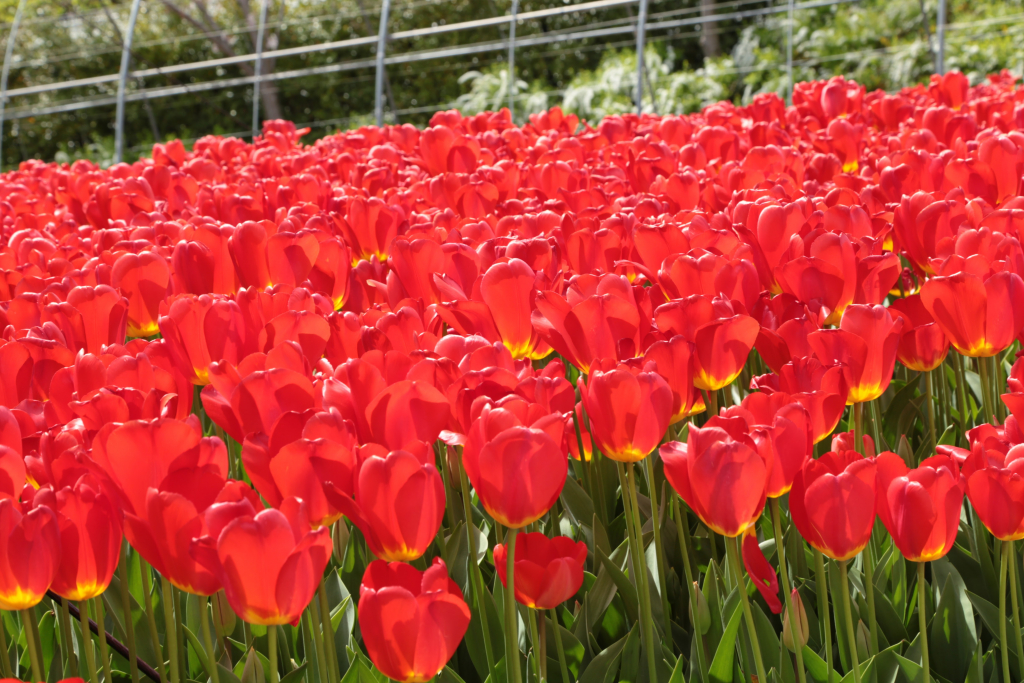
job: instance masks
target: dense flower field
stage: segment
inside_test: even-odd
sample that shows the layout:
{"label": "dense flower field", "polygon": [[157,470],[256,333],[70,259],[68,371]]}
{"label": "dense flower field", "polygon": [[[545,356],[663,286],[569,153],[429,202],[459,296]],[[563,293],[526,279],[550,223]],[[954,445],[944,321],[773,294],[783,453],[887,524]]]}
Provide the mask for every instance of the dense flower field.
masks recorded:
{"label": "dense flower field", "polygon": [[269,121],[255,144],[215,137],[156,145],[151,158],[107,168],[32,162],[0,177],[0,643],[2,676],[51,681],[74,676],[111,683],[413,681],[823,681],[1011,681],[1024,675],[1019,584],[1024,517],[1024,363],[1015,359],[1024,327],[1024,197],[1024,93],[1005,72],[974,88],[957,72],[896,94],[872,92],[841,78],[797,85],[791,107],[772,94],[741,108],[724,102],[688,117],[608,117],[594,128],[554,109],[516,127],[506,111],[469,117],[441,111],[423,132],[409,125],[342,132],[305,147],[292,123]]}

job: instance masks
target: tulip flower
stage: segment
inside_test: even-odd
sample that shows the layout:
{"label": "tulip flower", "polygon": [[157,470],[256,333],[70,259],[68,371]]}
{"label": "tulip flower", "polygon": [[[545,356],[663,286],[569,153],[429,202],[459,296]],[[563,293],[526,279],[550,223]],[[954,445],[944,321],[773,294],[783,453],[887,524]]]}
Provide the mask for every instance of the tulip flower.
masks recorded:
{"label": "tulip flower", "polygon": [[661,447],[660,452],[668,482],[705,524],[715,532],[728,537],[737,537],[754,525],[760,516],[766,502],[768,479],[772,466],[770,450],[760,450],[747,434],[745,425],[731,425],[728,421],[714,416],[702,429],[691,425],[687,443],[669,442]]}
{"label": "tulip flower", "polygon": [[[540,610],[553,609],[576,594],[583,582],[584,566],[588,552],[586,543],[563,536],[549,538],[541,533],[517,534],[514,564],[514,591],[516,600],[521,604]],[[507,554],[505,545],[497,544],[493,550],[495,567],[502,584],[507,586]]]}
{"label": "tulip flower", "polygon": [[829,557],[841,562],[851,559],[861,552],[868,543],[875,519],[876,501],[875,487],[876,471],[875,460],[861,457],[856,451],[848,450],[840,452],[828,452],[817,459],[808,460],[797,474],[790,492],[789,503],[791,517],[801,536],[814,548]]}
{"label": "tulip flower", "polygon": [[453,656],[470,623],[471,613],[457,585],[449,578],[446,565],[439,557],[429,568],[422,572],[407,564],[377,560],[369,564],[362,579],[358,609],[358,620],[367,654],[377,669],[391,679],[408,683],[424,683],[435,677]]}
{"label": "tulip flower", "polygon": [[1005,271],[992,274],[985,278],[966,272],[931,278],[921,288],[921,301],[950,342],[962,355],[972,357],[990,357],[1006,349],[1024,327],[1024,281],[1015,273]]}
{"label": "tulip flower", "polygon": [[122,292],[127,300],[127,336],[132,337],[149,337],[159,332],[158,323],[160,304],[167,298],[170,286],[170,271],[166,258],[153,251],[145,251],[139,254],[125,253],[115,262],[111,272],[111,284]]}
{"label": "tulip flower", "polygon": [[819,305],[829,313],[824,323],[832,325],[837,324],[842,318],[846,307],[853,302],[856,293],[857,275],[857,260],[853,244],[846,234],[823,233],[816,238],[808,245],[808,255],[796,258],[778,267],[775,272],[776,278],[782,290],[803,302]]}
{"label": "tulip flower", "polygon": [[693,380],[695,369],[695,345],[681,336],[675,336],[666,341],[657,341],[650,345],[642,358],[644,367],[651,362],[655,363],[656,371],[668,384],[673,396],[671,424],[675,424],[692,415],[702,412],[706,409],[702,396],[694,387]]}
{"label": "tulip flower", "polygon": [[39,603],[45,595],[58,571],[61,559],[61,545],[59,528],[55,514],[46,506],[36,507],[24,513],[17,502],[10,499],[0,499],[0,609],[14,611],[30,608]]}
{"label": "tulip flower", "polygon": [[433,463],[433,450],[424,449],[428,462],[407,451],[393,451],[385,457],[372,456],[362,463],[354,480],[354,500],[345,495],[336,487],[330,486],[327,491],[329,501],[361,529],[372,552],[377,556],[388,561],[411,561],[421,557],[433,541],[443,520],[445,509],[445,492],[443,482]]}
{"label": "tulip flower", "polygon": [[782,613],[782,604],[778,596],[779,586],[777,574],[762,552],[753,529],[749,528],[743,533],[742,549],[741,553],[744,567],[755,586],[774,614]]}
{"label": "tulip flower", "polygon": [[[787,607],[783,620],[782,640],[784,645],[792,652],[807,645],[809,638],[809,625],[806,611],[798,589],[794,587],[791,592],[790,603],[791,608]],[[797,640],[795,645],[793,634],[795,631]],[[793,627],[794,621],[796,628]]]}
{"label": "tulip flower", "polygon": [[903,330],[897,350],[897,357],[907,368],[919,372],[928,372],[942,364],[948,352],[949,341],[924,304],[921,295],[915,294],[902,299],[897,299],[887,309],[904,320]]}
{"label": "tulip flower", "polygon": [[590,432],[598,449],[607,457],[615,461],[630,463],[642,460],[658,445],[668,428],[672,416],[673,398],[672,392],[665,380],[654,371],[656,366],[649,363],[641,373],[623,364],[612,370],[611,363],[598,362],[593,365],[587,383],[579,383],[581,398],[590,421]]}
{"label": "tulip flower", "polygon": [[1024,538],[1024,476],[1024,446],[1013,446],[1004,455],[995,449],[974,448],[964,464],[962,472],[965,482],[965,488],[972,507],[988,530],[998,539],[1004,541],[1014,541]]}
{"label": "tulip flower", "polygon": [[529,426],[524,425],[513,413],[505,409],[486,406],[470,431],[463,452],[463,466],[485,509],[499,524],[517,529],[527,526],[547,513],[561,493],[568,471],[568,457],[561,447],[563,423],[558,415],[551,415]]}
{"label": "tulip flower", "polygon": [[87,600],[102,594],[110,583],[119,559],[122,538],[121,513],[93,476],[85,475],[71,487],[64,487],[54,493],[45,488],[36,493],[34,504],[44,503],[55,513],[59,528],[62,551],[60,565],[51,587],[58,596],[75,601]]}
{"label": "tulip flower", "polygon": [[844,374],[849,390],[847,398],[848,405],[870,401],[881,396],[887,388],[892,378],[900,336],[904,323],[898,316],[894,319],[885,307],[856,304],[852,304],[847,309],[838,329],[821,330],[811,334],[808,340],[818,359],[825,365],[842,364]]}
{"label": "tulip flower", "polygon": [[799,402],[807,411],[809,416],[813,443],[818,443],[830,435],[838,424],[845,410],[848,389],[841,365],[825,366],[812,356],[794,359],[781,367],[776,375],[766,375],[754,378],[751,383],[764,393],[781,391],[789,394],[791,400]]}
{"label": "tulip flower", "polygon": [[748,315],[734,312],[732,304],[724,299],[712,299],[699,295],[695,295],[682,300],[664,304],[655,311],[655,323],[660,330],[671,335],[682,335],[696,346],[696,362],[694,385],[709,392],[716,391],[728,385],[739,376],[760,329],[759,324]]}
{"label": "tulip flower", "polygon": [[960,479],[959,467],[946,455],[938,455],[927,458],[916,469],[910,469],[897,454],[887,452],[877,457],[877,481],[876,496],[879,516],[902,554],[908,561],[927,562],[941,558],[949,552],[956,538],[964,493]]}
{"label": "tulip flower", "polygon": [[194,559],[217,577],[223,585],[228,602],[237,615],[249,623],[267,625],[297,624],[299,617],[314,595],[332,551],[329,529],[322,527],[313,531],[302,503],[294,498],[286,499],[279,509],[258,509],[248,497],[238,501],[218,503],[206,510],[205,517],[208,534],[193,539],[190,551]]}
{"label": "tulip flower", "polygon": [[748,395],[741,404],[722,411],[721,418],[737,418],[745,421],[747,431],[760,451],[770,451],[765,460],[772,463],[767,484],[767,497],[776,499],[788,492],[797,473],[811,454],[811,435],[810,416],[803,406],[786,394],[779,392],[770,394],[755,392]]}

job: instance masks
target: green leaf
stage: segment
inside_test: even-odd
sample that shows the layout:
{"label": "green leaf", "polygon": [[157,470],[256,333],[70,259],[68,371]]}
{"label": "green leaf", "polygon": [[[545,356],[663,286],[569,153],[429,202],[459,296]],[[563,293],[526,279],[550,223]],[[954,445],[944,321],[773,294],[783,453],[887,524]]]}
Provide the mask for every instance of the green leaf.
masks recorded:
{"label": "green leaf", "polygon": [[735,645],[742,614],[738,589],[734,589],[725,602],[723,613],[725,624],[723,635],[717,646],[709,671],[710,679],[716,683],[730,683],[733,679],[733,673],[735,654]]}
{"label": "green leaf", "polygon": [[618,590],[619,594],[622,598],[630,623],[635,623],[638,618],[638,597],[636,589],[633,583],[616,564],[611,561],[598,547],[596,552],[602,566],[602,571],[606,571]]}
{"label": "green leaf", "polygon": [[[567,667],[572,675],[577,675],[580,670],[585,654],[584,645],[569,631],[560,624],[556,624],[546,615],[542,615],[546,622],[545,636],[547,653],[549,661],[548,672],[549,676],[558,669],[557,656],[557,645],[555,641],[556,628],[560,636]],[[555,669],[551,667],[551,661],[555,661]]]}
{"label": "green leaf", "polygon": [[191,646],[194,656],[197,658],[199,665],[209,678],[210,674],[210,669],[208,660],[204,648],[198,639],[189,627],[183,625],[182,628],[184,632],[186,639]]}
{"label": "green leaf", "polygon": [[452,669],[448,666],[446,666],[440,673],[437,679],[438,683],[465,683],[463,679]]}
{"label": "green leaf", "polygon": [[[992,635],[994,641],[999,642],[999,624],[1000,616],[998,608],[980,596],[968,591],[967,594],[975,610],[981,618],[985,626]],[[1009,653],[1009,661],[1012,674],[1015,680],[1020,680],[1020,674],[1015,647],[1000,643],[1000,646],[1006,646]],[[1006,623],[1006,632],[1011,635],[1013,627],[1008,618],[1003,617]]]}
{"label": "green leaf", "polygon": [[560,497],[563,503],[579,524],[590,526],[595,515],[594,503],[579,483],[573,477],[567,477]]}
{"label": "green leaf", "polygon": [[638,677],[640,661],[640,623],[634,625],[627,638],[626,643],[622,652],[621,663],[618,679],[619,683],[638,683]]}
{"label": "green leaf", "polygon": [[804,646],[803,651],[803,659],[806,671],[810,678],[816,683],[840,683],[841,677],[834,671],[831,672],[831,682],[829,679],[827,662],[808,646]]}
{"label": "green leaf", "polygon": [[309,663],[304,661],[301,665],[280,679],[280,683],[295,683],[298,681],[303,679],[305,671]]}
{"label": "green leaf", "polygon": [[628,636],[617,641],[597,655],[579,678],[579,683],[611,683],[617,680],[620,658]]}

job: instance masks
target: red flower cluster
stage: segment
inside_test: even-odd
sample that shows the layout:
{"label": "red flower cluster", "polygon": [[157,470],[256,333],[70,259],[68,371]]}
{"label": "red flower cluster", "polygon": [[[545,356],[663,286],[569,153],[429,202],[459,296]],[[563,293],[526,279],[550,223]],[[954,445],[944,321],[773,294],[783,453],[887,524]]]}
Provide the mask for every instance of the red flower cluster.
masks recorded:
{"label": "red flower cluster", "polygon": [[[999,538],[1023,537],[1024,496],[1015,449],[974,448],[964,467],[946,453],[911,470],[892,452],[866,460],[846,449],[812,460],[813,445],[832,434],[847,405],[871,401],[887,390],[897,361],[918,372],[937,368],[951,346],[965,356],[986,357],[1008,348],[1024,327],[1024,198],[1024,107],[1009,75],[970,88],[958,73],[894,94],[871,92],[842,78],[796,85],[792,108],[775,95],[761,95],[745,108],[722,102],[692,116],[612,116],[591,127],[555,109],[516,127],[506,111],[470,117],[440,111],[424,131],[408,125],[347,131],[304,146],[293,124],[272,120],[254,144],[217,137],[155,145],[152,158],[103,170],[83,160],[69,166],[28,161],[0,182],[0,609],[31,607],[50,589],[73,601],[95,597],[110,584],[123,534],[142,557],[180,589],[205,596],[224,588],[232,609],[252,624],[294,623],[312,597],[331,553],[329,526],[343,515],[360,528],[373,555],[358,601],[361,631],[371,658],[390,678],[426,682],[446,664],[469,624],[469,610],[442,562],[422,572],[404,564],[425,555],[446,513],[444,469],[466,474],[484,509],[503,527],[521,530],[544,516],[560,496],[572,457],[634,463],[656,450],[673,424],[710,409],[709,419],[659,450],[671,485],[710,529],[727,536],[747,535],[743,559],[763,573],[751,530],[768,501],[791,492],[792,519],[807,542],[833,558],[847,560],[865,547],[876,512],[909,560],[931,560],[950,550],[964,490],[980,499],[1005,489],[1013,504],[974,507]],[[502,544],[493,553],[501,579],[514,563],[516,600],[539,609],[556,606],[580,589],[586,546],[527,533],[509,559]],[[757,392],[719,412],[719,390],[738,380]],[[1024,372],[1018,364],[1006,405],[1024,413]]]}

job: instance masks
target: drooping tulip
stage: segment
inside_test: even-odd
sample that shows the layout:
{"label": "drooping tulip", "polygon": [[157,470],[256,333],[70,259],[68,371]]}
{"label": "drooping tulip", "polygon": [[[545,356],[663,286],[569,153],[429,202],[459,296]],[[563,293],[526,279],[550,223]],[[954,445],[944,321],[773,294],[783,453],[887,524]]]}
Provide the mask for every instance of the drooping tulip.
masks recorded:
{"label": "drooping tulip", "polygon": [[12,611],[26,609],[39,603],[45,595],[58,571],[61,552],[59,528],[54,514],[48,507],[40,506],[23,513],[18,503],[10,499],[0,499],[0,609]]}
{"label": "drooping tulip", "polygon": [[966,272],[930,278],[922,287],[920,300],[957,351],[968,357],[990,357],[1007,348],[1024,326],[1024,281],[1015,273],[1004,271],[992,274],[985,278]]}
{"label": "drooping tulip", "polygon": [[839,452],[829,452],[816,459],[808,460],[795,478],[789,499],[790,515],[800,535],[813,547],[827,556],[839,561],[849,560],[861,552],[868,542],[875,519],[876,501],[876,467],[874,459],[865,458],[852,449]]}
{"label": "drooping tulip", "polygon": [[537,520],[547,512],[561,493],[568,471],[568,457],[561,447],[563,423],[559,415],[550,415],[528,426],[509,410],[486,406],[470,431],[463,453],[463,464],[468,477],[487,512],[503,526],[519,529]]}
{"label": "drooping tulip", "polygon": [[369,564],[362,580],[358,608],[358,620],[367,654],[377,669],[393,680],[409,683],[424,683],[435,677],[452,657],[468,629],[471,613],[457,585],[449,578],[446,565],[436,557],[431,567],[422,572],[407,564],[377,560]]}
{"label": "drooping tulip", "polygon": [[606,457],[619,462],[633,463],[643,459],[658,445],[668,428],[672,413],[673,399],[672,392],[665,380],[655,372],[655,365],[649,364],[642,372],[624,365],[612,368],[611,363],[597,362],[591,366],[591,373],[586,383],[579,382],[580,394],[590,422],[590,431],[597,447]]}
{"label": "drooping tulip", "polygon": [[728,537],[737,537],[757,522],[766,502],[768,477],[771,470],[770,451],[760,450],[746,432],[745,426],[729,424],[727,420],[715,417],[702,428],[690,427],[687,443],[669,442],[661,447],[660,452],[668,482],[705,524],[715,532]]}
{"label": "drooping tulip", "polygon": [[[523,533],[516,536],[514,571],[514,588],[516,600],[523,605],[537,609],[553,609],[576,594],[582,584],[584,576],[584,565],[588,551],[586,543],[563,536],[549,538],[542,533]],[[493,550],[495,567],[503,585],[507,585],[507,553],[505,545],[497,544]]]}
{"label": "drooping tulip", "polygon": [[411,561],[421,557],[433,541],[443,520],[445,508],[445,492],[443,482],[432,461],[433,450],[424,448],[428,461],[407,451],[393,451],[385,457],[371,456],[362,463],[354,480],[353,499],[332,487],[328,487],[328,498],[335,507],[352,520],[363,532],[370,548],[375,555],[387,561]]}
{"label": "drooping tulip", "polygon": [[877,484],[876,495],[879,517],[889,532],[900,551],[908,561],[925,562],[936,560],[946,555],[952,547],[957,533],[964,494],[958,466],[948,455],[938,455],[927,458],[916,469],[910,469],[897,454],[887,452],[877,457]]}
{"label": "drooping tulip", "polygon": [[774,614],[779,614],[782,610],[782,604],[779,598],[779,582],[775,570],[764,555],[757,540],[757,537],[752,528],[748,528],[743,534],[742,549],[741,553],[744,567],[755,586]]}
{"label": "drooping tulip", "polygon": [[315,593],[332,550],[329,530],[323,527],[311,531],[309,519],[301,502],[293,498],[286,499],[279,509],[258,509],[248,497],[237,501],[218,503],[207,509],[205,516],[208,534],[194,539],[191,546],[192,557],[222,582],[229,605],[244,620],[253,624],[272,625],[295,624]]}
{"label": "drooping tulip", "polygon": [[884,306],[854,304],[849,306],[843,316],[839,329],[820,330],[811,334],[808,340],[818,359],[825,365],[842,364],[848,390],[847,405],[874,400],[884,393],[892,379],[898,345],[904,322],[898,315],[895,319]]}

